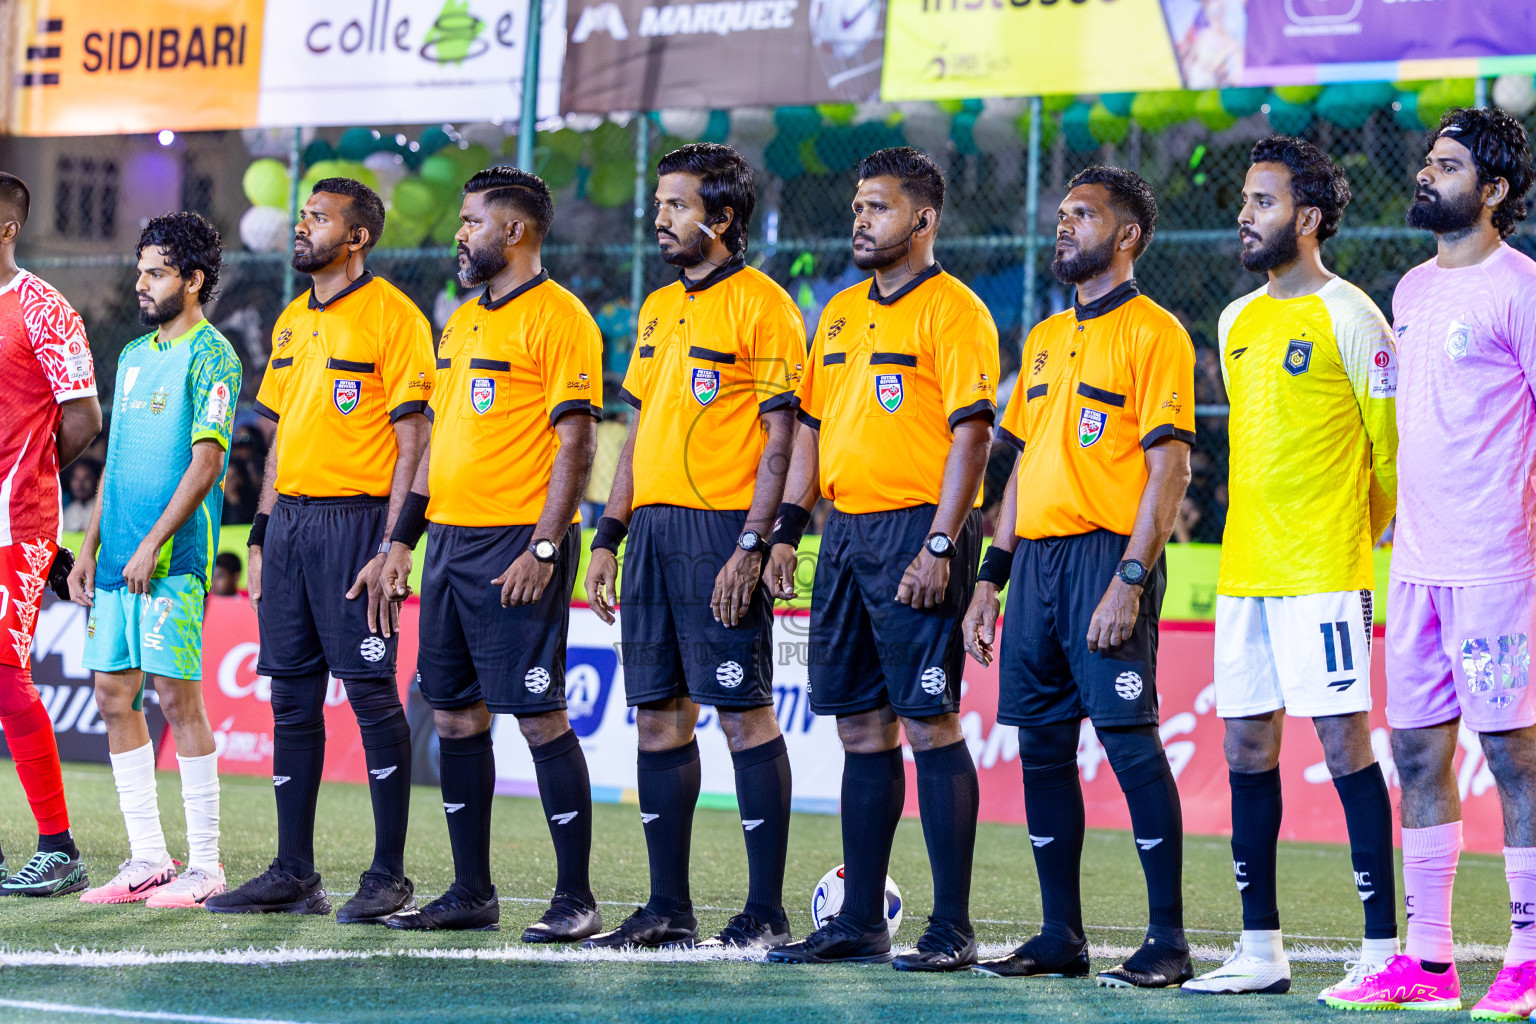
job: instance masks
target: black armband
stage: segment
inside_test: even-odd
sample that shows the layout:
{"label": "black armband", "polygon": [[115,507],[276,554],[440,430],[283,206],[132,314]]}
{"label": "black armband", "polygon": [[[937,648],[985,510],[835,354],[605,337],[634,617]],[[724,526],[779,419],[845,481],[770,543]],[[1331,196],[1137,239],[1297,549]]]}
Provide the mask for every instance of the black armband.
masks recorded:
{"label": "black armband", "polygon": [[1007,585],[1010,578],[1014,552],[1002,550],[995,544],[988,549],[977,576],[977,582],[991,583],[1000,589]]}
{"label": "black armband", "polygon": [[391,543],[399,542],[413,549],[419,541],[427,526],[426,512],[429,504],[429,496],[412,491],[407,494],[403,501],[390,538]]}
{"label": "black armband", "polygon": [[269,514],[264,512],[257,512],[254,516],[248,535],[248,547],[262,547],[269,518]]}
{"label": "black armband", "polygon": [[591,550],[604,549],[617,555],[618,547],[627,535],[628,527],[625,523],[614,517],[602,516],[598,522],[591,545]]}
{"label": "black armband", "polygon": [[780,505],[773,530],[769,538],[770,546],[787,544],[798,549],[801,540],[812,518],[811,514],[798,504],[786,502]]}

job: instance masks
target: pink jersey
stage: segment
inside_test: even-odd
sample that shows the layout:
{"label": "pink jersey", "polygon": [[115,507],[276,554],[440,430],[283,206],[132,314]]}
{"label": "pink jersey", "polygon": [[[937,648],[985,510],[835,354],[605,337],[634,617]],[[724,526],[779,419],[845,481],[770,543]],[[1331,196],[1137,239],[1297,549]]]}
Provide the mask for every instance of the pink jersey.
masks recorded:
{"label": "pink jersey", "polygon": [[59,403],[96,395],[93,361],[80,317],[57,290],[25,270],[0,288],[0,440],[0,548],[20,541],[58,540],[60,527],[59,467],[56,435],[60,421]]}
{"label": "pink jersey", "polygon": [[1504,244],[1479,266],[1441,269],[1433,259],[1412,269],[1398,284],[1393,300],[1399,371],[1396,417],[1399,435],[1397,523],[1391,569],[1393,579],[1429,586],[1462,586],[1504,583],[1532,578],[1536,456],[1536,262]]}

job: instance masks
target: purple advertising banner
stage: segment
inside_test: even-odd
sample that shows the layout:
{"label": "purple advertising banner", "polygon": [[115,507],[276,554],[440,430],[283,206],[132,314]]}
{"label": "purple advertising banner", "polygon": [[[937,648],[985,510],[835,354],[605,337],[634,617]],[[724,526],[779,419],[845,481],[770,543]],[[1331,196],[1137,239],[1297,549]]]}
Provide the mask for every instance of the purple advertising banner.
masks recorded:
{"label": "purple advertising banner", "polygon": [[1251,72],[1268,67],[1345,63],[1350,64],[1536,54],[1536,4],[1522,0],[1249,0],[1247,7],[1246,65]]}

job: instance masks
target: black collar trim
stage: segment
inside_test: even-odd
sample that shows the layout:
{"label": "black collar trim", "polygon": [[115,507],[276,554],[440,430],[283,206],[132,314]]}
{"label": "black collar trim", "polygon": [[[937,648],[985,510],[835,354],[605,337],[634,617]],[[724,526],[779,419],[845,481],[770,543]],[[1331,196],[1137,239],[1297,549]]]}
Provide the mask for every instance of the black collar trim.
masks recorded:
{"label": "black collar trim", "polygon": [[691,282],[685,275],[683,270],[679,270],[679,279],[687,293],[694,293],[703,291],[723,281],[746,268],[745,254],[738,254],[733,256],[697,282]]}
{"label": "black collar trim", "polygon": [[309,295],[308,308],[323,311],[343,298],[367,285],[375,279],[371,271],[365,271],[361,276],[333,296],[323,304],[318,301],[312,285]]}
{"label": "black collar trim", "polygon": [[908,294],[927,281],[937,276],[943,272],[941,265],[936,261],[889,296],[882,296],[878,288],[877,279],[871,278],[868,296],[870,300],[885,306],[893,305]]}
{"label": "black collar trim", "polygon": [[1099,298],[1085,305],[1074,302],[1074,310],[1077,321],[1081,322],[1106,315],[1141,294],[1137,283],[1133,277]]}
{"label": "black collar trim", "polygon": [[496,311],[518,297],[550,279],[547,268],[526,282],[499,298],[492,300],[490,294],[490,289],[488,284],[479,301],[481,306],[485,307],[488,311]]}

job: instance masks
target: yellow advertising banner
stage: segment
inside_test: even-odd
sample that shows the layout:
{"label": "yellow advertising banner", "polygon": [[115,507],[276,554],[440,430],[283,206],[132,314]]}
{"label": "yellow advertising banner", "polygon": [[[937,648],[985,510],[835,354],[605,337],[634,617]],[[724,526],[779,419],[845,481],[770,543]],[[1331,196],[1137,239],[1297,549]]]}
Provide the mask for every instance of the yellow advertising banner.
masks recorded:
{"label": "yellow advertising banner", "polygon": [[113,3],[106,0],[11,0],[15,5],[11,87],[6,113],[7,131],[21,135],[94,135],[243,128],[256,124],[265,0],[136,0],[132,3]]}
{"label": "yellow advertising banner", "polygon": [[881,98],[890,101],[1177,89],[1184,87],[1160,0],[889,0]]}

